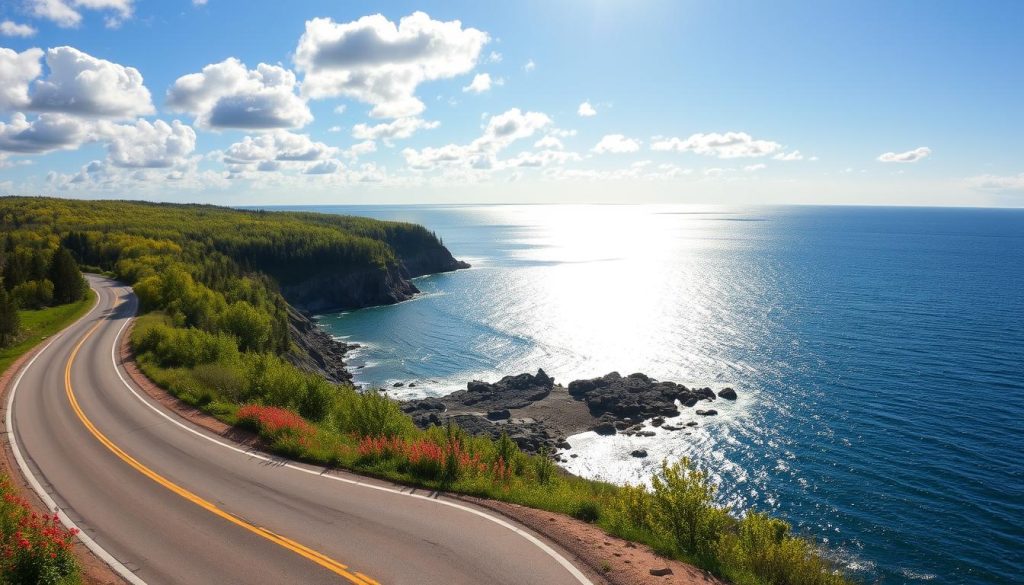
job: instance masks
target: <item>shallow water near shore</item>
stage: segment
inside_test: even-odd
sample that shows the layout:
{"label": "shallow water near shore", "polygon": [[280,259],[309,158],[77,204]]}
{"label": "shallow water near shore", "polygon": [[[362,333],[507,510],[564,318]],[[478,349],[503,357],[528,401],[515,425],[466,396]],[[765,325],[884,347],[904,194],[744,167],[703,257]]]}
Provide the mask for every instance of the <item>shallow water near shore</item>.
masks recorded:
{"label": "shallow water near shore", "polygon": [[[876,208],[736,208],[645,206],[351,206],[302,209],[417,222],[437,232],[456,257],[472,262],[474,269],[416,279],[423,295],[401,304],[320,317],[320,324],[336,336],[365,345],[350,358],[357,383],[385,387],[397,398],[441,394],[465,387],[466,381],[544,369],[562,383],[615,370],[690,384],[736,387],[740,397],[734,404],[717,401],[718,417],[698,417],[685,408],[680,420],[700,423],[683,431],[657,431],[656,437],[598,437],[590,432],[570,438],[576,456],[565,466],[578,474],[621,482],[644,481],[663,457],[688,456],[714,473],[723,503],[770,510],[821,542],[858,578],[889,583],[1012,583],[1024,580],[1024,470],[1020,459],[1024,439],[1024,212],[1004,210]],[[638,447],[650,452],[645,460],[629,456]],[[396,381],[417,386],[392,389]]]}

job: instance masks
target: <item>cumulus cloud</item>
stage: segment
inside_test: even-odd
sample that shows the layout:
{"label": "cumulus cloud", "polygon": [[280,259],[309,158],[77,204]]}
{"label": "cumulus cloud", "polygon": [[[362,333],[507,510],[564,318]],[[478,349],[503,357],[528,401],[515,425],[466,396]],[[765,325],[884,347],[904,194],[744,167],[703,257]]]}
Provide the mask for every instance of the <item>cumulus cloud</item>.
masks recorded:
{"label": "cumulus cloud", "polygon": [[969,178],[967,181],[970,186],[978,190],[987,191],[1011,193],[1024,193],[1024,172],[1016,175],[1001,176],[988,174]]}
{"label": "cumulus cloud", "polygon": [[553,135],[548,135],[543,137],[534,143],[535,148],[554,150],[560,150],[564,149],[564,145],[560,139]]}
{"label": "cumulus cloud", "polygon": [[410,138],[417,131],[423,129],[433,129],[441,126],[439,121],[427,121],[417,117],[405,117],[396,119],[391,122],[372,125],[361,123],[354,126],[352,132],[352,137],[363,140],[381,140],[390,145],[393,140]]}
{"label": "cumulus cloud", "polygon": [[311,164],[303,171],[305,174],[312,175],[331,174],[336,173],[344,167],[339,161],[333,160],[325,160]]}
{"label": "cumulus cloud", "polygon": [[587,101],[583,101],[579,106],[577,110],[577,114],[581,117],[591,117],[596,116],[597,112],[595,108]]}
{"label": "cumulus cloud", "polygon": [[429,147],[419,150],[408,148],[402,151],[407,163],[412,169],[425,170],[451,164],[466,165],[477,170],[488,170],[496,167],[498,153],[516,141],[531,137],[538,131],[550,125],[552,120],[546,115],[538,112],[523,112],[518,108],[513,108],[503,113],[491,117],[484,129],[482,135],[467,145],[451,144],[439,147]]}
{"label": "cumulus cloud", "polygon": [[23,154],[39,154],[59,150],[74,149],[90,138],[90,126],[81,119],[60,114],[43,114],[30,122],[24,114],[19,112],[12,115],[11,121],[7,123],[0,122],[0,151]]}
{"label": "cumulus cloud", "polygon": [[282,129],[253,136],[245,136],[242,141],[233,144],[224,152],[224,161],[230,165],[247,165],[268,162],[307,162],[324,160],[336,156],[338,149],[321,142],[313,141],[308,135],[292,133]]}
{"label": "cumulus cloud", "polygon": [[11,37],[21,37],[26,38],[34,36],[37,32],[35,28],[29,25],[25,24],[16,23],[9,20],[0,21],[0,35]]}
{"label": "cumulus cloud", "polygon": [[135,124],[119,124],[105,123],[98,125],[97,134],[100,139],[108,141],[108,160],[114,166],[124,168],[169,168],[183,164],[196,148],[196,133],[191,127],[177,120],[169,124],[161,120],[153,122],[139,119]]}
{"label": "cumulus cloud", "polygon": [[635,152],[640,149],[640,142],[632,138],[628,138],[621,134],[612,134],[604,136],[593,148],[592,151],[599,154],[608,153],[626,153]]}
{"label": "cumulus cloud", "polygon": [[501,79],[492,80],[491,76],[487,73],[482,73],[474,76],[472,82],[468,85],[462,88],[462,92],[470,92],[479,94],[490,90],[493,85],[503,85],[505,80]]}
{"label": "cumulus cloud", "polygon": [[534,61],[535,60],[530,59],[524,64],[523,68],[525,72],[529,73],[535,70],[536,69],[536,65]]}
{"label": "cumulus cloud", "polygon": [[252,71],[236,58],[229,58],[219,63],[207,65],[201,72],[179,77],[167,92],[167,106],[173,111],[194,115],[198,126],[212,129],[225,128],[248,129],[252,130],[302,127],[314,119],[305,101],[294,92],[297,86],[295,73],[282,67],[261,63]]}
{"label": "cumulus cloud", "polygon": [[43,72],[40,61],[44,51],[35,47],[19,53],[11,49],[0,47],[0,110],[11,110],[26,107],[29,103],[29,84]]}
{"label": "cumulus cloud", "polygon": [[712,156],[724,159],[737,158],[760,157],[772,154],[780,150],[782,145],[773,141],[753,139],[750,135],[744,132],[727,132],[723,133],[700,133],[694,134],[684,140],[676,137],[666,138],[655,138],[651,145],[651,150],[658,151],[693,152],[701,155]]}
{"label": "cumulus cloud", "polygon": [[877,160],[881,162],[892,163],[890,162],[901,163],[912,163],[917,162],[925,158],[931,154],[931,149],[927,147],[922,146],[909,151],[900,153],[892,152],[887,152],[880,155]]}
{"label": "cumulus cloud", "polygon": [[130,118],[154,113],[150,93],[143,83],[143,77],[137,69],[94,57],[72,47],[65,46],[48,49],[45,60],[50,74],[33,82],[31,100],[27,108],[37,111],[114,118]]}
{"label": "cumulus cloud", "polygon": [[393,118],[418,115],[426,108],[414,93],[422,82],[453,77],[470,72],[479,60],[482,47],[488,42],[488,35],[476,29],[463,27],[459,20],[444,22],[431,19],[426,13],[416,12],[401,19],[397,25],[379,14],[340,24],[328,18],[317,18],[306,22],[306,29],[299,41],[295,54],[296,67],[304,73],[303,90],[305,95],[315,98],[345,96],[373,105],[371,116]]}
{"label": "cumulus cloud", "polygon": [[133,11],[133,0],[28,0],[29,11],[36,17],[51,21],[63,28],[76,27],[81,23],[82,16],[78,9],[99,10],[105,10],[114,13],[106,18],[107,27],[117,27],[125,20],[131,18]]}

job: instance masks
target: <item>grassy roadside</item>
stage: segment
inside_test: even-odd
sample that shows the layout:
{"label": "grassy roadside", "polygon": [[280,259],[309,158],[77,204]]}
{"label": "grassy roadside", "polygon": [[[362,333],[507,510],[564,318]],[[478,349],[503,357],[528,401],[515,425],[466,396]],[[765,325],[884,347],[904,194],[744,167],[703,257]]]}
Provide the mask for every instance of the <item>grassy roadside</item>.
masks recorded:
{"label": "grassy roadside", "polygon": [[[222,339],[195,330],[170,329],[170,318],[158,312],[139,316],[131,337],[139,368],[152,381],[175,396],[226,423],[257,432],[270,450],[282,456],[330,467],[342,468],[404,484],[492,499],[568,515],[599,526],[609,534],[651,546],[659,554],[703,568],[738,585],[843,585],[850,583],[822,557],[812,541],[793,534],[788,523],[750,510],[739,519],[714,503],[715,487],[707,474],[692,467],[688,461],[663,466],[653,479],[653,489],[614,485],[564,474],[548,457],[524,454],[507,436],[497,440],[470,436],[457,427],[417,429],[392,401],[377,393],[358,394],[349,387],[320,388],[321,383],[276,360],[221,349]],[[288,404],[278,396],[305,396],[309,398]],[[197,362],[192,368],[174,365],[191,361]]]}
{"label": "grassy roadside", "polygon": [[65,328],[87,312],[95,304],[96,293],[90,289],[86,298],[78,302],[37,310],[26,310],[18,312],[21,325],[21,340],[16,344],[0,350],[0,375],[4,372],[21,356],[47,338]]}

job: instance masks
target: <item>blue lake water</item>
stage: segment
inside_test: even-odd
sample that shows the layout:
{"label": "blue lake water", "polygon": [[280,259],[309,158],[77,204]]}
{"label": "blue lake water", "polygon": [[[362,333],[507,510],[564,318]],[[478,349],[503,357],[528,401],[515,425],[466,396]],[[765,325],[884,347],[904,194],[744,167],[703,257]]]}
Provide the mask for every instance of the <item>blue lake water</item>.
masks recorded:
{"label": "blue lake water", "polygon": [[[569,439],[577,456],[566,466],[580,474],[623,482],[645,481],[660,458],[687,455],[714,472],[723,502],[769,509],[819,541],[858,578],[887,583],[1021,583],[1024,574],[1024,210],[803,207],[749,208],[554,205],[550,206],[395,206],[319,207],[314,210],[420,223],[437,232],[455,255],[472,263],[474,269],[417,279],[422,295],[403,304],[321,317],[321,324],[333,334],[366,346],[352,357],[358,383],[374,385],[416,381],[418,386],[399,395],[447,393],[474,378],[489,380],[542,367],[561,382],[613,372],[643,372],[662,380],[736,387],[741,398],[688,435],[663,431],[654,437],[598,437],[589,432]],[[652,453],[645,461],[628,456],[638,445]]]}

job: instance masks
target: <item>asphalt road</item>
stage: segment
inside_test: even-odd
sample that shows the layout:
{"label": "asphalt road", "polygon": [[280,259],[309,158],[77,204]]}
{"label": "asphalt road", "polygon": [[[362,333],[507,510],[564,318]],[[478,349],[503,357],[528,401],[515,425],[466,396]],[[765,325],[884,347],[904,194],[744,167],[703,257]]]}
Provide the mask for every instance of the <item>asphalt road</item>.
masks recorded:
{"label": "asphalt road", "polygon": [[79,529],[99,554],[112,556],[113,565],[136,583],[256,583],[517,584],[548,585],[590,583],[556,546],[514,522],[464,503],[352,475],[291,463],[249,451],[167,412],[132,384],[119,365],[114,349],[126,324],[136,312],[137,301],[130,289],[105,278],[89,277],[99,301],[91,313],[56,337],[15,377],[8,417],[20,466]]}

